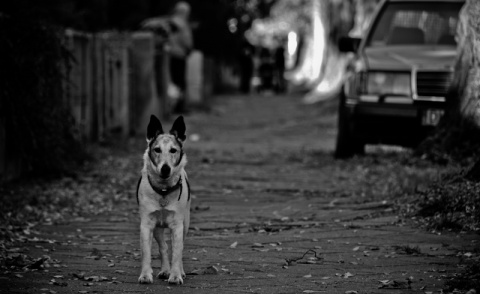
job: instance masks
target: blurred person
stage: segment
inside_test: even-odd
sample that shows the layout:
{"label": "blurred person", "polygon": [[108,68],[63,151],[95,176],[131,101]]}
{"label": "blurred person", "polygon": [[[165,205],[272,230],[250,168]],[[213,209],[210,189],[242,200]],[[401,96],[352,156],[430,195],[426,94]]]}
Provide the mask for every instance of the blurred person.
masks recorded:
{"label": "blurred person", "polygon": [[286,89],[285,82],[284,74],[285,72],[285,50],[284,43],[280,42],[274,53],[275,73],[275,89],[277,93],[284,93]]}
{"label": "blurred person", "polygon": [[187,85],[186,81],[187,59],[193,49],[193,41],[192,30],[189,23],[190,13],[191,9],[188,3],[181,1],[174,6],[171,16],[154,18],[146,20],[142,25],[144,28],[151,29],[162,38],[165,37],[166,41],[165,51],[169,53],[169,70],[174,89],[169,88],[168,92],[174,96],[178,96],[173,111],[179,113],[186,111],[186,101]]}
{"label": "blurred person", "polygon": [[241,49],[239,58],[240,74],[240,91],[246,94],[250,93],[251,81],[253,76],[254,66],[253,56],[254,54],[254,48],[249,42],[245,40]]}
{"label": "blurred person", "polygon": [[273,90],[274,71],[274,67],[271,53],[269,48],[263,47],[260,50],[260,64],[258,69],[258,73],[260,80],[259,92],[262,92],[266,90]]}

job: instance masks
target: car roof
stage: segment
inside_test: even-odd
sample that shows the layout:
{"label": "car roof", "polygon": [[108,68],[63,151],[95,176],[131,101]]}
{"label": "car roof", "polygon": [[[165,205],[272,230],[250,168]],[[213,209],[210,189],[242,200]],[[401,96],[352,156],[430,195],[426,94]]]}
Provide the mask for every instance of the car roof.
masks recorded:
{"label": "car roof", "polygon": [[444,2],[459,3],[463,3],[467,1],[465,0],[383,0],[386,2],[413,2],[411,3],[420,2]]}

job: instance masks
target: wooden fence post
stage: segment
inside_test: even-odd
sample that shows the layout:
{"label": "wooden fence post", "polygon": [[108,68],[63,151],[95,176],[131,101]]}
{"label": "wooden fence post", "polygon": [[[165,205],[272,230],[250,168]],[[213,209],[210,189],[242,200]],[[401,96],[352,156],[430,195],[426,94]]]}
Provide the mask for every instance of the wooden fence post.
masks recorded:
{"label": "wooden fence post", "polygon": [[5,118],[1,115],[1,111],[0,113],[0,182],[1,182],[6,179],[7,170],[6,169],[7,164],[6,143],[6,133]]}
{"label": "wooden fence post", "polygon": [[129,81],[129,58],[128,51],[130,44],[129,40],[125,38],[121,50],[119,57],[119,87],[119,97],[120,101],[119,114],[119,118],[121,123],[123,136],[126,137],[130,134],[130,129],[129,125],[131,121],[130,117],[130,113],[131,109],[129,107],[130,92]]}
{"label": "wooden fence post", "polygon": [[11,180],[20,176],[23,172],[27,170],[26,166],[23,162],[22,158],[18,151],[14,148],[12,148],[12,144],[9,144],[10,140],[8,130],[9,130],[6,119],[0,113],[0,183]]}
{"label": "wooden fence post", "polygon": [[93,134],[93,114],[94,116],[93,107],[94,102],[93,83],[93,51],[94,47],[92,34],[91,36],[90,34],[85,37],[85,42],[83,45],[84,62],[83,69],[84,69],[83,76],[83,90],[84,104],[83,108],[84,136],[87,141],[91,141],[94,139]]}

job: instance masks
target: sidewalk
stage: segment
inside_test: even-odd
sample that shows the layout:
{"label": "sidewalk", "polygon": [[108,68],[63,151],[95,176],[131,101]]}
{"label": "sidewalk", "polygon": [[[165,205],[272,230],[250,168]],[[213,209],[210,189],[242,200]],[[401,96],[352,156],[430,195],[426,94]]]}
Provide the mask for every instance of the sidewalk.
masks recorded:
{"label": "sidewalk", "polygon": [[[405,223],[392,211],[392,199],[380,193],[364,194],[368,187],[361,186],[355,178],[367,169],[354,161],[335,161],[332,156],[336,129],[335,115],[329,114],[335,105],[299,105],[296,97],[219,97],[217,107],[210,113],[196,113],[186,117],[187,132],[190,136],[186,149],[189,162],[187,168],[193,191],[191,230],[187,239],[184,254],[184,265],[187,276],[182,286],[171,286],[165,281],[156,279],[150,286],[136,283],[140,272],[139,226],[135,196],[135,174],[139,174],[145,143],[144,138],[134,139],[129,148],[131,152],[107,159],[112,165],[102,167],[120,169],[126,176],[115,181],[127,180],[132,183],[128,202],[100,214],[72,218],[68,223],[37,228],[41,233],[34,242],[19,244],[20,251],[35,257],[50,256],[48,270],[0,274],[0,293],[352,293],[440,293],[445,277],[458,273],[459,258],[478,249],[479,235],[428,232]],[[158,272],[159,260],[156,254],[153,261],[154,273]],[[164,130],[171,126],[164,122]]]}

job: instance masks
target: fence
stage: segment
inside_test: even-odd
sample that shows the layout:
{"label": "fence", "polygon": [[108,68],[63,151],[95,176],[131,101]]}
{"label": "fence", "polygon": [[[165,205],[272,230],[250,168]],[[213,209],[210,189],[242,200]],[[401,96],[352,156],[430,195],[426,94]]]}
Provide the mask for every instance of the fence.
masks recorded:
{"label": "fence", "polygon": [[[79,138],[85,143],[102,141],[112,133],[118,134],[122,137],[145,132],[149,117],[153,113],[166,119],[169,114],[169,106],[166,92],[169,81],[168,66],[168,55],[161,52],[156,59],[153,33],[139,32],[129,34],[113,32],[90,34],[67,30],[65,35],[66,44],[74,59],[72,66],[67,70],[68,78],[65,84],[65,100],[75,120]],[[205,58],[197,51],[189,61],[188,79],[192,86],[189,91],[190,103],[197,106],[205,106],[220,80],[216,74],[216,63],[211,59]],[[0,117],[0,181],[16,178],[22,173],[23,165],[19,156],[8,145],[8,131],[5,127],[4,118]]]}

